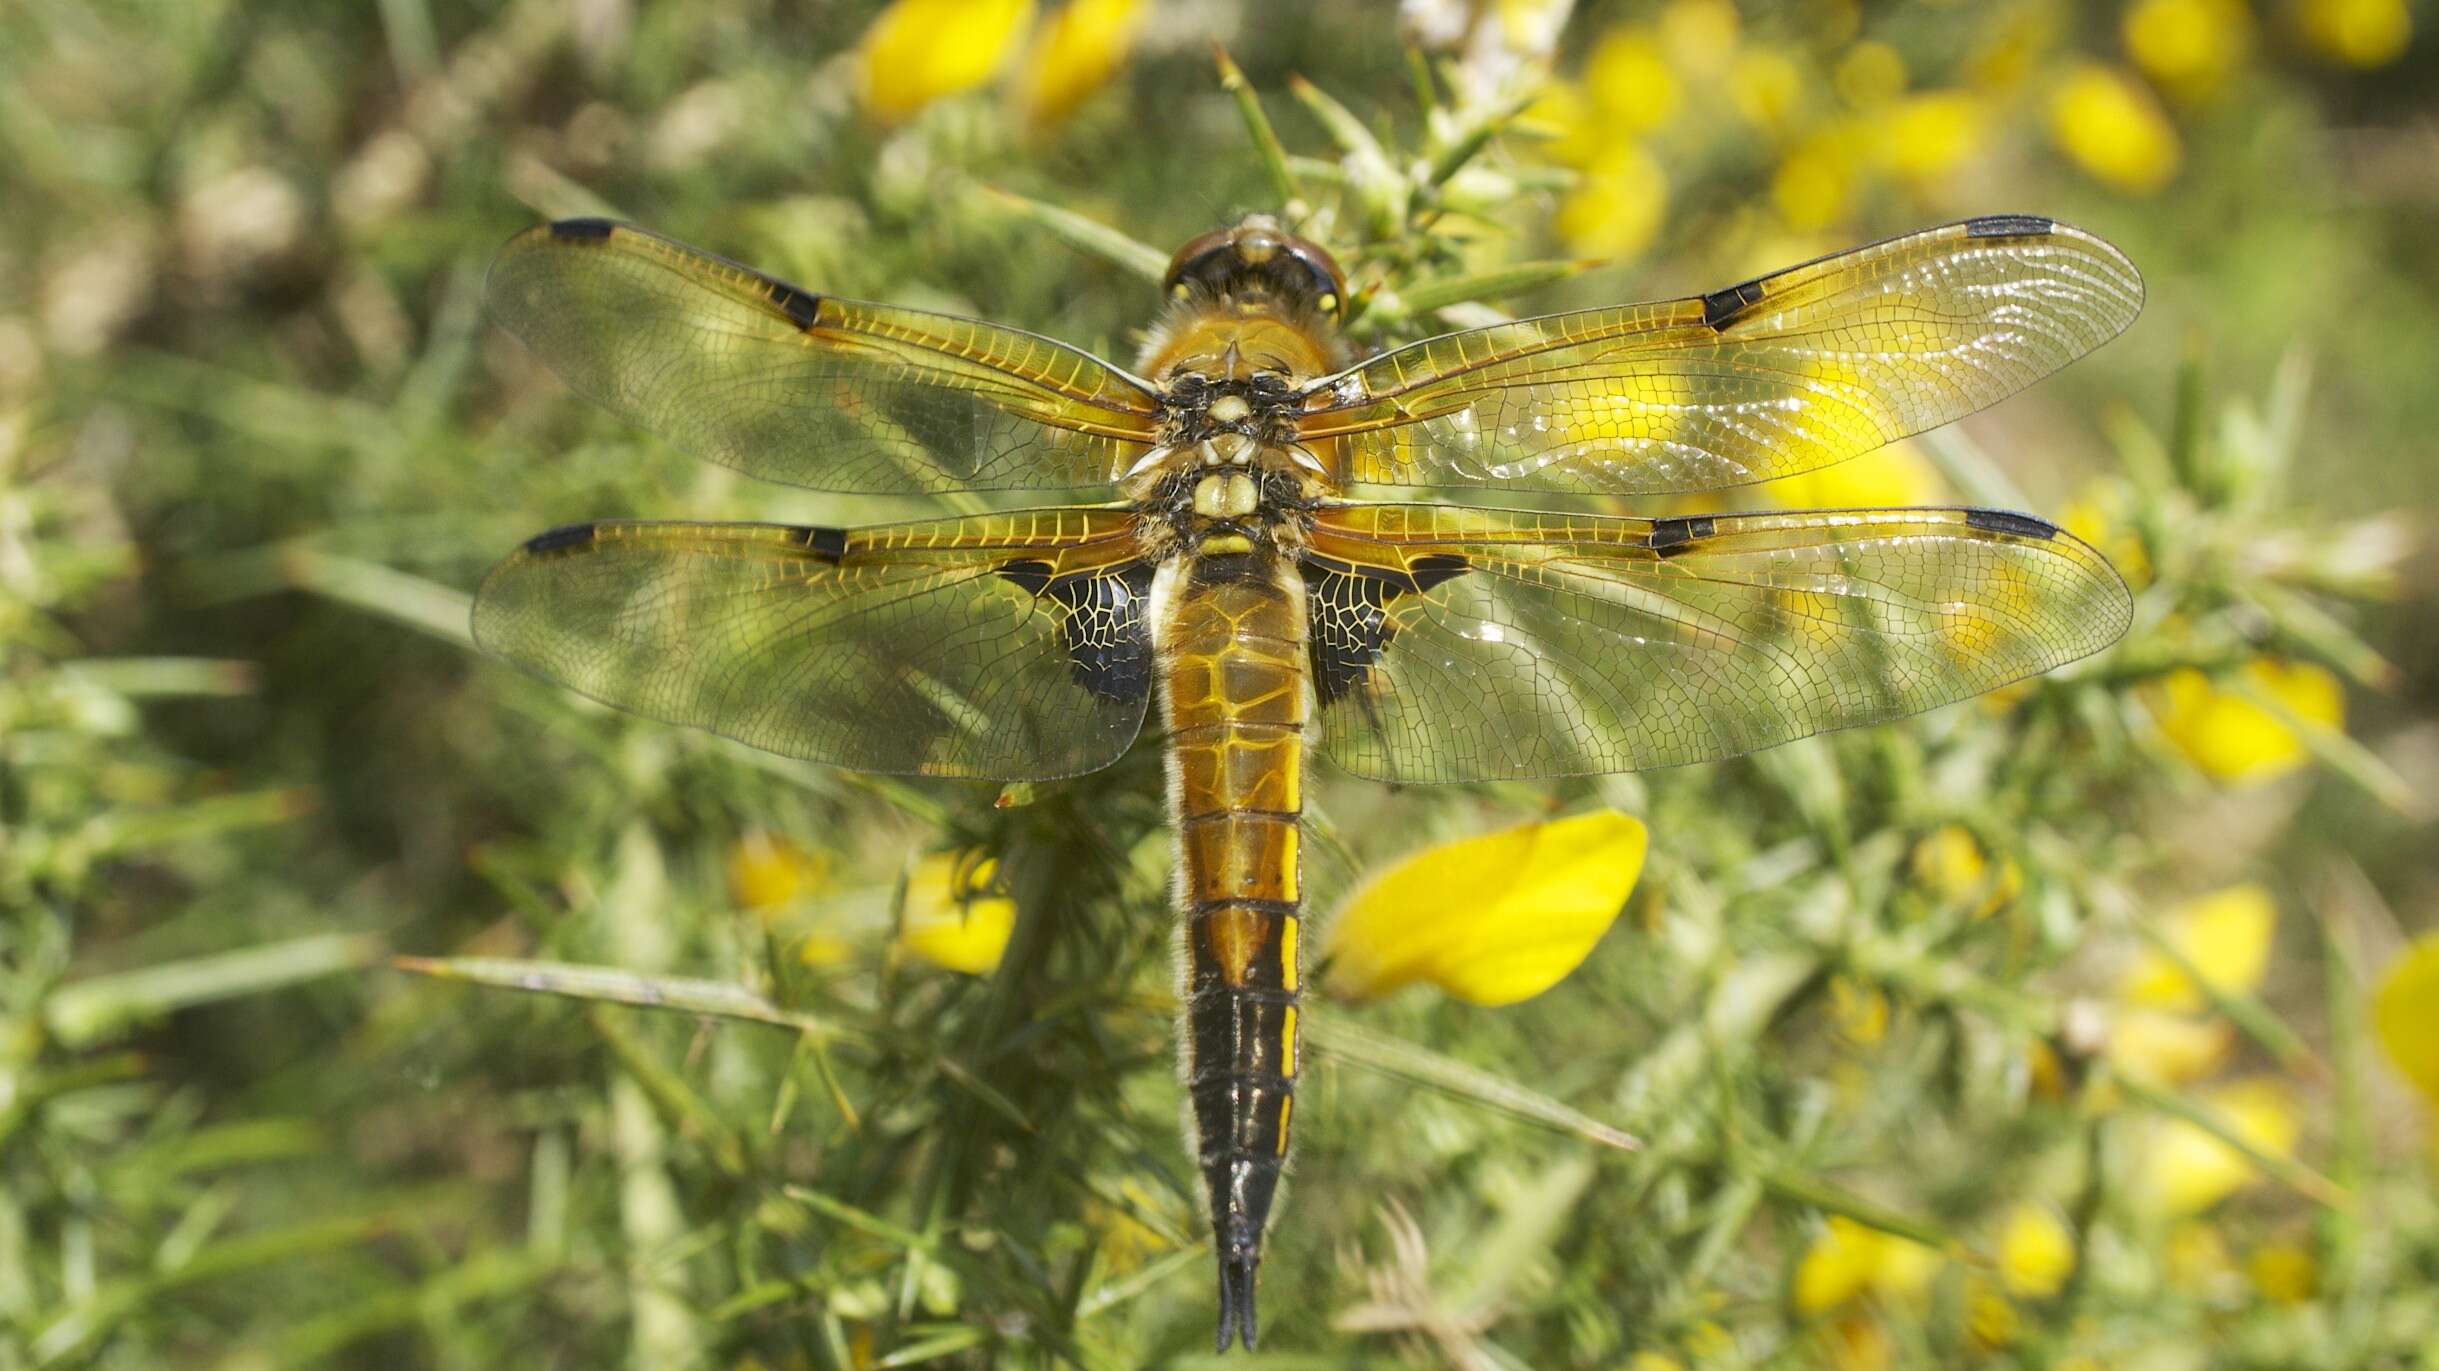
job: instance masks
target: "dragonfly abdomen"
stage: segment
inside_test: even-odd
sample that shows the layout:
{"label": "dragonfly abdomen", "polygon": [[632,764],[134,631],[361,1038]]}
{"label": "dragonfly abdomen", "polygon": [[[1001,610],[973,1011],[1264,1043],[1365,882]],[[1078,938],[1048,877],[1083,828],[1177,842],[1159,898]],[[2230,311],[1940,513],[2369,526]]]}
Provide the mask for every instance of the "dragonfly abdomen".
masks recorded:
{"label": "dragonfly abdomen", "polygon": [[1220,1260],[1220,1346],[1255,1343],[1254,1276],[1264,1227],[1287,1150],[1296,1064],[1300,879],[1300,785],[1308,710],[1305,593],[1293,564],[1244,565],[1248,558],[1183,562],[1159,624],[1172,808],[1179,855],[1178,897],[1184,922],[1188,1076],[1200,1161],[1209,1194]]}

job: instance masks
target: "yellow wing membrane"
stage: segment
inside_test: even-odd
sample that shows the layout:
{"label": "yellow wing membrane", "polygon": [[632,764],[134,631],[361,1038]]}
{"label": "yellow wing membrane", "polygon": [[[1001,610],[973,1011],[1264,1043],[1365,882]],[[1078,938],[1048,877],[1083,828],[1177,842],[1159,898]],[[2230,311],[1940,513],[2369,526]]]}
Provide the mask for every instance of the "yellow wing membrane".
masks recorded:
{"label": "yellow wing membrane", "polygon": [[1833,464],[1980,409],[2047,375],[2120,333],[2141,309],[2142,283],[2130,262],[2101,239],[2042,217],[1987,216],[1884,241],[1685,300],[1557,314],[1442,336],[1389,352],[1307,388],[1298,435],[1307,444],[1342,443],[1348,480],[1379,485],[1477,487],[1620,495],[1694,492],[1769,480]]}
{"label": "yellow wing membrane", "polygon": [[1386,504],[1332,506],[1319,513],[1306,562],[1316,686],[1322,702],[1321,750],[1346,771],[1400,783],[1484,780],[1633,770],[1723,758],[1837,728],[1887,721],[1983,692],[2101,650],[2129,626],[2132,598],[2106,560],[2082,542],[2030,516],[1969,509],[1880,509],[1642,519]]}
{"label": "yellow wing membrane", "polygon": [[486,290],[493,313],[577,392],[700,456],[765,479],[830,491],[872,493],[1084,488],[1108,484],[1149,448],[1158,402],[1140,382],[1091,355],[1040,336],[954,316],[821,296],[646,231],[602,220],[568,220],[528,230],[505,245],[491,269]]}
{"label": "yellow wing membrane", "polygon": [[1007,780],[1060,778],[1114,762],[1140,731],[1153,674],[1145,607],[1151,568],[1136,556],[1133,516],[1113,509],[1051,509],[853,529],[769,525],[601,521],[539,535],[489,573],[477,595],[472,624],[480,646],[599,701],[662,720],[702,727],[772,751],[862,771]]}

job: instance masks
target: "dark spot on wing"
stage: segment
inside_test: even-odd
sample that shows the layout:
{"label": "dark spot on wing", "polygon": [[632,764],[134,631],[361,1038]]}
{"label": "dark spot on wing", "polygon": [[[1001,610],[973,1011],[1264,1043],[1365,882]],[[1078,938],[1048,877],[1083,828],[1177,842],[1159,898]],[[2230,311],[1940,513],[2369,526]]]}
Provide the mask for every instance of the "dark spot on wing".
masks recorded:
{"label": "dark spot on wing", "polygon": [[595,242],[607,239],[617,227],[615,222],[607,219],[586,217],[565,219],[552,222],[549,226],[552,237],[562,241]]}
{"label": "dark spot on wing", "polygon": [[1717,526],[1712,516],[1687,516],[1654,520],[1648,538],[1650,548],[1664,557],[1683,551],[1698,540],[1712,536]]}
{"label": "dark spot on wing", "polygon": [[996,569],[995,574],[1015,584],[1030,594],[1039,596],[1052,578],[1052,567],[1046,562],[1028,559],[1009,562]]}
{"label": "dark spot on wing", "polygon": [[2054,221],[2041,216],[2004,214],[1975,217],[1964,222],[1968,238],[2017,237],[2035,237],[2048,235],[2054,229]]}
{"label": "dark spot on wing", "polygon": [[2042,540],[2054,538],[2059,531],[2055,525],[2035,517],[2007,511],[1975,508],[1964,511],[1967,526],[1982,531]]}
{"label": "dark spot on wing", "polygon": [[1414,560],[1409,567],[1410,576],[1416,591],[1426,591],[1468,570],[1470,565],[1464,557],[1450,554],[1431,554]]}
{"label": "dark spot on wing", "polygon": [[1145,699],[1152,683],[1153,651],[1146,609],[1154,569],[1147,562],[1054,577],[1050,563],[1027,559],[1002,564],[994,573],[1038,598],[1062,607],[1061,634],[1072,680],[1096,699],[1127,705]]}
{"label": "dark spot on wing", "polygon": [[841,528],[806,526],[793,526],[792,529],[799,543],[820,559],[833,563],[843,560],[847,545],[847,531]]}
{"label": "dark spot on wing", "polygon": [[800,329],[811,329],[819,320],[820,299],[818,295],[780,281],[768,281],[766,296]]}
{"label": "dark spot on wing", "polygon": [[534,536],[523,545],[523,550],[530,554],[544,554],[589,546],[595,535],[597,524],[592,522],[557,527]]}
{"label": "dark spot on wing", "polygon": [[1326,706],[1359,690],[1396,633],[1386,610],[1400,595],[1425,592],[1470,569],[1467,559],[1451,554],[1431,554],[1415,559],[1407,573],[1311,555],[1301,559],[1307,585],[1310,662],[1319,702]]}
{"label": "dark spot on wing", "polygon": [[1723,330],[1764,298],[1761,280],[1757,278],[1703,296],[1704,323],[1715,330]]}

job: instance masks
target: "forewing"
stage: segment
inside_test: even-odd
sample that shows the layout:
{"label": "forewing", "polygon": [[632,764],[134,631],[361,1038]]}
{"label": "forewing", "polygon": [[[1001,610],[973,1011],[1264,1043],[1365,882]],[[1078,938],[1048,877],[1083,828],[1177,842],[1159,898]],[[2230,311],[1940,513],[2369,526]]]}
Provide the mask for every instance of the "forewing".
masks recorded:
{"label": "forewing", "polygon": [[1362,483],[1642,495],[1689,492],[1769,480],[1829,465],[1976,411],[2040,379],[2120,333],[2140,310],[2143,284],[2130,263],[2107,242],[2060,223],[2028,216],[1991,216],[1899,237],[1685,300],[1550,315],[1421,341],[1314,384],[1307,393],[1298,436],[1310,446],[1341,442],[1348,479]]}
{"label": "forewing", "polygon": [[1132,516],[1116,510],[1038,510],[847,530],[775,525],[607,521],[557,530],[532,540],[489,573],[476,598],[472,627],[481,646],[594,699],[653,718],[705,728],[775,752],[864,771],[994,779],[1047,779],[1090,771],[1116,760],[1141,729],[1151,682],[1150,636],[1143,612],[1151,571],[1136,555]]}
{"label": "forewing", "polygon": [[2027,516],[1962,508],[1820,511],[1646,520],[1414,505],[1341,505],[1321,511],[1306,563],[1323,752],[1347,771],[1388,782],[1485,780],[1633,770],[1723,758],[1832,729],[1888,721],[1983,692],[2100,650],[2123,634],[2132,616],[2129,591],[2103,557],[2053,526]]}
{"label": "forewing", "polygon": [[841,492],[918,493],[974,489],[1071,489],[1108,484],[1147,450],[1159,410],[1155,397],[1133,378],[1086,353],[1042,337],[955,316],[820,296],[646,231],[601,220],[567,220],[523,232],[502,248],[489,273],[487,293],[493,313],[576,391],[704,458],[774,481]]}

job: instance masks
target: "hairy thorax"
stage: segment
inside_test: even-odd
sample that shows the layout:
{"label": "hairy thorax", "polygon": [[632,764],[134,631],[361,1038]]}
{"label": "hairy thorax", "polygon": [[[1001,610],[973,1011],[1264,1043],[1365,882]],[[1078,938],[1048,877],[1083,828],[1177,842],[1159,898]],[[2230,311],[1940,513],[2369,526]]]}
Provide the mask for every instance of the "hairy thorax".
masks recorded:
{"label": "hairy thorax", "polygon": [[1178,301],[1146,342],[1142,366],[1163,394],[1167,419],[1159,443],[1127,476],[1122,491],[1146,516],[1147,529],[1170,554],[1220,558],[1248,557],[1260,563],[1300,549],[1311,508],[1341,485],[1329,452],[1295,441],[1296,391],[1342,362],[1334,327],[1273,302],[1198,298]]}

